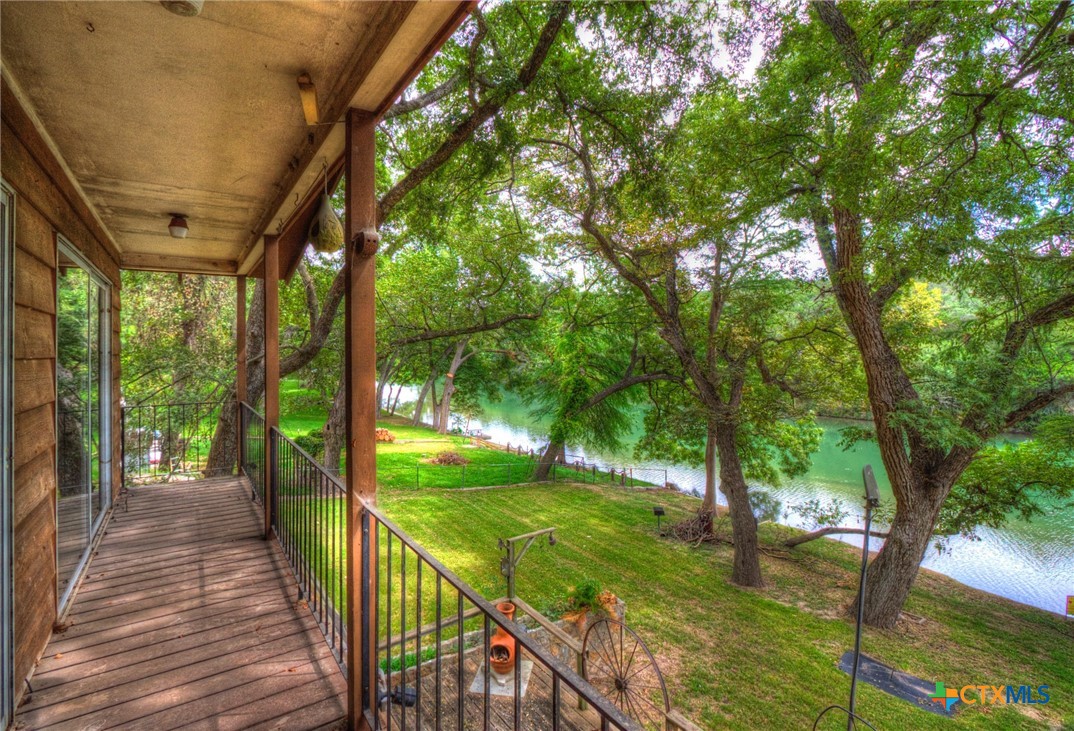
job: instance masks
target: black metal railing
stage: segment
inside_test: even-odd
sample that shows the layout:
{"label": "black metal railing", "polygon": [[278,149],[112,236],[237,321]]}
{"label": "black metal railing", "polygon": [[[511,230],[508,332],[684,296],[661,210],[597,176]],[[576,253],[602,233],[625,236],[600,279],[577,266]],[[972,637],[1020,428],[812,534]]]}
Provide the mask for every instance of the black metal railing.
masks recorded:
{"label": "black metal railing", "polygon": [[254,499],[264,506],[267,457],[266,453],[265,426],[264,418],[247,403],[242,402],[239,410],[240,470],[250,481]]}
{"label": "black metal railing", "polygon": [[[367,640],[363,665],[376,667],[378,680],[374,694],[369,687],[363,689],[372,727],[379,729],[539,728],[544,729],[635,729],[640,727],[577,673],[559,660],[520,624],[512,621],[431,555],[375,507],[363,506],[363,572],[372,583],[363,594],[363,617],[376,628],[376,643]],[[503,677],[486,671],[495,629],[516,643],[512,666]],[[369,652],[376,652],[371,664]]]}
{"label": "black metal railing", "polygon": [[[614,729],[633,731],[640,727],[518,623],[511,621],[373,506],[361,504],[361,574],[365,578],[358,599],[362,626],[356,631],[362,642],[363,712],[374,729],[435,729],[447,731],[473,728]],[[347,514],[345,485],[275,427],[269,427],[268,455],[264,455],[264,419],[245,403],[240,418],[244,471],[254,484],[259,474],[269,495],[272,529],[294,573],[302,600],[308,606],[345,675],[347,671]],[[485,670],[496,629],[515,641],[513,672],[507,681]]]}
{"label": "black metal railing", "polygon": [[346,533],[345,492],[342,484],[311,456],[275,427],[271,427],[269,466],[275,478],[272,482],[272,528],[293,570],[300,592],[299,599],[305,602],[316,620],[340,666],[346,672],[346,628],[343,616],[338,609],[346,607]]}
{"label": "black metal railing", "polygon": [[[141,484],[168,481],[175,478],[196,475],[208,477],[217,476],[206,469],[211,446],[223,402],[190,402],[184,403],[144,404],[124,407],[121,412],[122,444],[121,462],[124,484]],[[214,471],[220,474],[230,474],[230,465],[225,469]]]}

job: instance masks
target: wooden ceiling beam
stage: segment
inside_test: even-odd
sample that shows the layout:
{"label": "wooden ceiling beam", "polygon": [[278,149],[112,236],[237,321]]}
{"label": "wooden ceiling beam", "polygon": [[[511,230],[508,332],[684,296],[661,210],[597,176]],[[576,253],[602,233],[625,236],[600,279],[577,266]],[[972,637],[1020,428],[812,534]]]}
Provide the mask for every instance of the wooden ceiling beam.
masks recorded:
{"label": "wooden ceiling beam", "polygon": [[[308,242],[307,234],[310,222],[318,210],[320,197],[323,191],[323,187],[314,187],[307,194],[280,231],[278,235],[278,241],[282,280],[289,282],[297,269],[298,264],[301,260]],[[344,159],[342,156],[327,169],[327,188],[331,196],[344,176]]]}
{"label": "wooden ceiling beam", "polygon": [[333,128],[333,123],[341,120],[362,83],[376,65],[385,50],[416,4],[412,2],[387,2],[379,4],[376,16],[372,18],[364,36],[369,41],[360,45],[323,101],[321,118],[330,123],[314,126],[291,158],[287,171],[277,185],[277,196],[259,219],[237,260],[241,265],[263,235],[277,233],[268,230],[273,219],[285,204],[290,193],[313,160]]}
{"label": "wooden ceiling beam", "polygon": [[213,275],[220,276],[234,276],[238,274],[238,267],[236,262],[232,260],[208,259],[191,257],[136,253],[124,253],[120,255],[119,265],[121,269],[161,272],[170,272]]}
{"label": "wooden ceiling beam", "polygon": [[[297,269],[298,264],[304,254],[307,243],[306,234],[312,217],[316,212],[321,188],[312,188],[279,232],[279,249],[281,260],[281,277],[289,282]],[[373,111],[374,118],[378,120],[382,117],[477,6],[477,0],[470,0],[464,3],[444,22],[430,41],[388,94]],[[328,168],[328,190],[333,192],[344,174],[345,151]],[[260,264],[250,270],[250,276],[262,278],[264,269]],[[243,263],[252,245],[244,251],[239,261]],[[373,68],[371,64],[366,74]],[[352,95],[358,91],[356,86]]]}

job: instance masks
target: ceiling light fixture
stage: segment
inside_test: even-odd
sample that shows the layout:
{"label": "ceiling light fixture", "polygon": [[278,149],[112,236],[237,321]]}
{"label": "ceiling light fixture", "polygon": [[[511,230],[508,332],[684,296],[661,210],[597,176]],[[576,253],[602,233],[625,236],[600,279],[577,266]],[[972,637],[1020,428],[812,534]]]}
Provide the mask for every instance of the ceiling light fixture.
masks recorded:
{"label": "ceiling light fixture", "polygon": [[316,89],[309,74],[304,72],[297,77],[297,81],[304,115],[306,123],[311,126],[319,123],[319,116]]}
{"label": "ceiling light fixture", "polygon": [[161,4],[169,11],[177,15],[185,17],[193,17],[199,15],[202,9],[204,0],[161,0]]}
{"label": "ceiling light fixture", "polygon": [[188,227],[185,214],[172,213],[168,228],[170,235],[174,238],[181,239],[186,238],[188,231]]}

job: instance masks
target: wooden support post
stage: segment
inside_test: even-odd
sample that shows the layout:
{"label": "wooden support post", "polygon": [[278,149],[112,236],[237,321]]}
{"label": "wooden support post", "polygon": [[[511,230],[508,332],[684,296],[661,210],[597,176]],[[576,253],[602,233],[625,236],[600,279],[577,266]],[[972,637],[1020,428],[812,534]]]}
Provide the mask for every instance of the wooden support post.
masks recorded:
{"label": "wooden support post", "polygon": [[267,540],[272,534],[272,510],[277,490],[277,467],[271,429],[279,427],[279,261],[277,236],[265,234],[264,241],[265,312],[265,450],[266,460],[264,536]]}
{"label": "wooden support post", "polygon": [[245,435],[243,427],[243,409],[242,404],[247,400],[246,367],[247,358],[246,351],[246,276],[238,276],[236,280],[236,400],[238,432],[237,447],[237,471],[240,476],[243,474]]}
{"label": "wooden support post", "polygon": [[[373,502],[376,495],[375,421],[376,417],[375,282],[375,255],[379,241],[376,231],[375,160],[375,116],[350,108],[346,118],[345,169],[346,190],[345,213],[346,231],[345,236],[347,277],[345,295],[346,485],[348,551],[347,555],[348,701],[349,729],[366,731],[370,727],[365,715],[366,708],[375,713],[377,629],[366,614],[371,598],[373,577],[363,562],[363,500]],[[375,546],[364,546],[367,552],[377,550]]]}

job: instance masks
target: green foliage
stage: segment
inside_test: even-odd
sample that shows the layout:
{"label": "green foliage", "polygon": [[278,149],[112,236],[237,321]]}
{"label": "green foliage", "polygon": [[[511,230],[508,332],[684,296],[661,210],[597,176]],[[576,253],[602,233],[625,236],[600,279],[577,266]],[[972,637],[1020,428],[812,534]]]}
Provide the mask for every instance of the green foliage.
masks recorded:
{"label": "green foliage", "polygon": [[225,387],[232,379],[235,365],[233,332],[235,305],[233,280],[199,275],[182,275],[129,271],[122,271],[121,373],[123,394],[127,404],[223,400]]}
{"label": "green foliage", "polygon": [[313,458],[317,460],[322,460],[324,455],[324,437],[322,429],[313,429],[305,434],[294,437],[293,441]]}
{"label": "green foliage", "polygon": [[1034,431],[1032,439],[1013,443],[1009,442],[984,448],[962,474],[952,492],[952,497],[941,514],[938,532],[946,534],[958,533],[972,537],[977,526],[998,527],[1013,515],[1028,520],[1060,505],[1074,495],[1074,414],[1052,414],[1042,418]]}
{"label": "green foliage", "polygon": [[594,579],[586,579],[579,581],[568,589],[567,594],[568,605],[570,609],[577,611],[597,609],[599,605],[598,598],[602,591],[601,584]]}
{"label": "green foliage", "polygon": [[809,499],[792,507],[791,511],[809,522],[815,527],[841,526],[851,512],[843,501],[835,499],[828,501],[824,501],[817,499]]}

